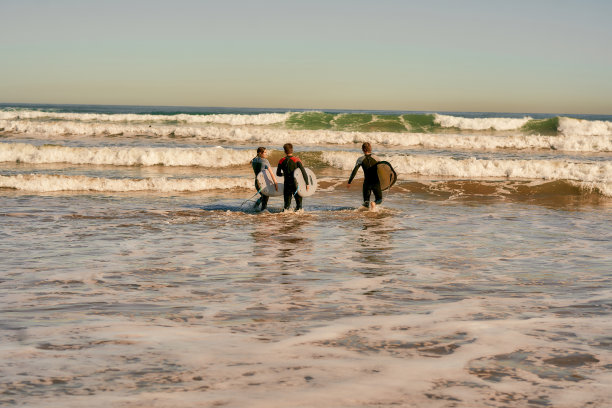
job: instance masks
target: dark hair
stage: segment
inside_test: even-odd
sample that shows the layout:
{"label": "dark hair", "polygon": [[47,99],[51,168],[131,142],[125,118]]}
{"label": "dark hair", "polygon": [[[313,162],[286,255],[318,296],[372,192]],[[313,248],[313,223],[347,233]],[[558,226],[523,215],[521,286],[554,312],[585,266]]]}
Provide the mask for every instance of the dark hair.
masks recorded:
{"label": "dark hair", "polygon": [[362,145],[362,151],[365,153],[372,152],[372,147],[370,143],[368,142],[364,142]]}
{"label": "dark hair", "polygon": [[257,149],[257,153],[258,155],[263,153],[266,149],[265,147],[258,147]]}
{"label": "dark hair", "polygon": [[292,154],[293,152],[293,145],[291,143],[287,143],[283,145],[284,152],[287,154]]}

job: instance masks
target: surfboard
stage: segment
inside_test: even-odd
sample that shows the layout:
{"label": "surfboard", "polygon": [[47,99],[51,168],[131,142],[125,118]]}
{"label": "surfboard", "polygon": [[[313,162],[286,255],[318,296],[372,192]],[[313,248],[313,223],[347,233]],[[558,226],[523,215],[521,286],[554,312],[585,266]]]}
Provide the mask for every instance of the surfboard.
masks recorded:
{"label": "surfboard", "polygon": [[377,168],[377,171],[380,182],[382,192],[383,191],[388,190],[397,180],[397,175],[393,168],[392,168],[391,164],[385,161],[380,161],[376,164]]}
{"label": "surfboard", "polygon": [[[278,190],[275,189],[274,181],[270,175],[267,169],[262,171],[256,176],[256,180],[261,188],[261,193],[267,196],[273,197],[274,196],[282,196],[284,189],[284,183],[282,182],[283,178],[281,177],[276,177],[278,184]],[[269,169],[275,174],[276,174],[277,167]]]}
{"label": "surfboard", "polygon": [[316,192],[318,184],[316,176],[312,170],[308,168],[305,168],[306,173],[308,178],[309,186],[306,190],[306,183],[304,179],[303,174],[299,168],[294,171],[294,177],[297,187],[298,187],[297,192],[301,197],[305,197],[312,196]]}

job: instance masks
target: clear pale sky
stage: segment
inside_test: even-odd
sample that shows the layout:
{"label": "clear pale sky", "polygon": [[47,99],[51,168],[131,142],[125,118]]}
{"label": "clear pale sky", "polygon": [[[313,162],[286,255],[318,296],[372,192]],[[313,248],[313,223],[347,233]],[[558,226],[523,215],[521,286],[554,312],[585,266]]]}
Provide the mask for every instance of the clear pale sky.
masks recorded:
{"label": "clear pale sky", "polygon": [[368,109],[574,113],[612,114],[612,1],[606,0],[503,0],[368,0],[275,0],[171,1],[141,0],[0,0],[0,102],[209,106],[327,109]]}

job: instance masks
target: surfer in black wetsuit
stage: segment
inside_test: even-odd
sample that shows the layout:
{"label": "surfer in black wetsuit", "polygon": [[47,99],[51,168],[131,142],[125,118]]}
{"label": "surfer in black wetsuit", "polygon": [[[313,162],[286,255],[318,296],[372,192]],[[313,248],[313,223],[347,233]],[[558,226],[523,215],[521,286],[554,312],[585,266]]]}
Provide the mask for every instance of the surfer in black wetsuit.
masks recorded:
{"label": "surfer in black wetsuit", "polygon": [[291,204],[292,197],[295,196],[296,205],[295,210],[297,211],[302,209],[302,197],[298,194],[296,194],[297,190],[297,186],[294,177],[294,171],[299,168],[306,183],[306,189],[309,190],[309,183],[307,174],[301,160],[293,155],[293,146],[290,142],[283,146],[286,156],[279,161],[276,172],[277,176],[284,176],[284,211],[288,210]]}
{"label": "surfer in black wetsuit", "polygon": [[[373,209],[375,205],[381,204],[383,199],[381,187],[376,165],[379,161],[378,158],[372,155],[372,148],[370,143],[366,142],[362,144],[362,150],[364,155],[357,159],[357,161],[348,181],[347,188],[350,188],[350,185],[360,167],[364,170],[363,196],[364,201],[363,206]],[[375,202],[370,202],[370,196],[373,191],[375,198]]]}
{"label": "surfer in black wetsuit", "polygon": [[[276,190],[278,190],[278,185],[273,172],[270,164],[266,157],[267,157],[267,151],[265,147],[258,147],[257,151],[257,155],[251,162],[252,167],[256,176],[255,185],[256,188],[259,192],[263,186],[260,186],[257,180],[257,176],[260,172],[264,171],[268,171],[271,177],[274,182]],[[260,198],[256,202],[254,206],[256,209],[261,203],[261,211],[263,211],[267,208],[267,204],[269,197],[265,195],[260,192]]]}

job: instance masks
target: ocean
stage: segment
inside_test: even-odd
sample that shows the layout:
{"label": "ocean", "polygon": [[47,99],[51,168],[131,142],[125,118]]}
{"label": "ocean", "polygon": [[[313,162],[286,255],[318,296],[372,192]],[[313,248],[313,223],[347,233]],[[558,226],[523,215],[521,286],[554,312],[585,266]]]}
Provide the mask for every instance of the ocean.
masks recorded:
{"label": "ocean", "polygon": [[[609,407],[612,403],[612,115],[364,111],[118,106],[0,104],[0,405],[37,407],[392,407]],[[250,163],[258,146],[267,146],[274,167],[286,142],[294,143],[295,153],[318,176],[318,192],[304,199],[304,211],[282,212],[282,197],[271,197],[266,213],[253,209],[256,192]],[[345,185],[365,141],[373,144],[374,154],[392,164],[399,177],[375,212],[361,210],[361,169],[351,189]]]}

